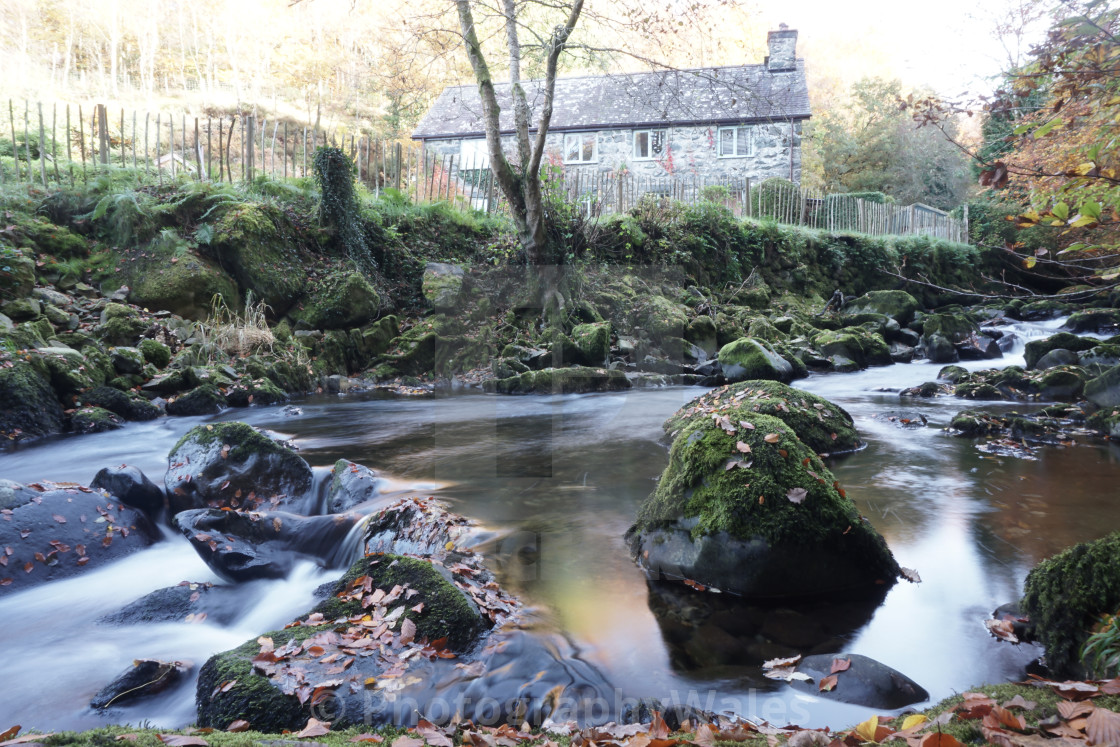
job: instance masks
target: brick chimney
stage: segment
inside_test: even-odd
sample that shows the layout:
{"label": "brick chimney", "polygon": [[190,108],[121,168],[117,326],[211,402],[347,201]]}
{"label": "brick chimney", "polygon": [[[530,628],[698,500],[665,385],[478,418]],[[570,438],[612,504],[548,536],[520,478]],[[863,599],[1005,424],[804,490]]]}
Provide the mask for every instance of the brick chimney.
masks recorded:
{"label": "brick chimney", "polygon": [[767,38],[769,53],[766,59],[767,69],[772,72],[785,71],[796,69],[796,44],[798,33],[796,29],[789,29],[786,24],[781,23],[778,30],[768,32]]}

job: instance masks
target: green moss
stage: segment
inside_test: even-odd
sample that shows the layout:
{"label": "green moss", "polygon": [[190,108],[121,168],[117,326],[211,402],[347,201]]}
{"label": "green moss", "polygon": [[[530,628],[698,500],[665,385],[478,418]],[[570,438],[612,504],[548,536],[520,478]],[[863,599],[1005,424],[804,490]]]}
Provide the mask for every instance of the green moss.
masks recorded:
{"label": "green moss", "polygon": [[[487,625],[477,607],[460,589],[451,582],[449,573],[429,560],[395,555],[375,555],[358,559],[336,584],[329,599],[317,606],[314,611],[322,613],[326,619],[331,620],[364,614],[360,600],[344,601],[337,596],[349,591],[355,580],[366,575],[372,580],[372,589],[381,589],[388,593],[397,585],[419,592],[408,598],[408,606],[402,617],[412,620],[417,629],[417,638],[431,641],[447,637],[451,648],[460,652],[471,648]],[[411,608],[422,602],[424,606],[420,613]]]}
{"label": "green moss", "polygon": [[628,389],[632,386],[622,371],[597,368],[577,367],[567,368],[549,368],[537,371],[527,371],[517,376],[504,379],[487,381],[484,385],[487,391],[510,394],[540,393],[545,394],[559,394],[613,391]]}
{"label": "green moss", "polygon": [[836,331],[823,331],[812,337],[812,343],[825,357],[842,356],[851,360],[861,367],[869,365],[891,365],[890,348],[879,335],[871,333],[861,327],[847,327]]}
{"label": "green moss", "polygon": [[11,367],[0,367],[0,438],[16,441],[58,432],[62,427],[63,409],[46,379],[31,364],[17,359]]}
{"label": "green moss", "polygon": [[1081,676],[1083,672],[1080,659],[1080,652],[1093,626],[1102,614],[1115,614],[1120,607],[1120,532],[1115,532],[1099,540],[1076,545],[1038,564],[1029,574],[1024,585],[1023,610],[1030,617],[1038,639],[1046,648],[1046,661],[1053,671],[1061,675]]}
{"label": "green moss", "polygon": [[[257,730],[271,732],[300,729],[306,724],[307,716],[295,697],[285,695],[276,688],[267,677],[255,672],[251,661],[260,651],[261,645],[254,639],[232,650],[215,655],[204,664],[199,673],[196,698],[199,725],[225,730],[234,720],[245,719]],[[290,628],[266,633],[279,648],[292,639],[303,640],[332,626],[326,625]],[[231,682],[236,684],[221,693],[222,685]]]}
{"label": "green moss", "polygon": [[863,445],[850,415],[842,408],[819,396],[774,381],[747,381],[717,389],[694,400],[680,409],[664,423],[665,432],[676,438],[680,431],[694,423],[712,419],[712,414],[726,415],[733,423],[743,420],[751,421],[753,416],[760,414],[778,418],[791,428],[801,441],[818,453],[832,453],[856,450]]}
{"label": "green moss", "polygon": [[793,376],[792,366],[770,348],[766,342],[744,337],[727,344],[720,349],[717,357],[725,376],[732,381],[755,380],[769,380],[790,381]]}
{"label": "green moss", "polygon": [[227,444],[231,447],[227,457],[231,462],[239,463],[245,461],[253,454],[268,453],[280,453],[299,459],[293,452],[245,423],[236,421],[231,421],[197,426],[182,436],[169,453],[168,458],[169,462],[175,462],[177,453],[189,442],[196,444],[201,448],[205,449],[215,444]]}
{"label": "green moss", "polygon": [[[856,556],[878,578],[896,578],[898,569],[880,536],[860,517],[853,503],[838,492],[833,475],[819,458],[783,421],[768,415],[752,414],[748,420],[755,428],[746,428],[734,419],[732,433],[727,433],[709,417],[696,419],[676,435],[670,453],[670,460],[653,494],[640,509],[636,525],[637,532],[656,529],[679,520],[694,520],[693,537],[723,532],[742,540],[760,538],[770,545],[805,546]],[[804,500],[796,504],[786,496],[793,489],[805,490]],[[726,469],[731,460],[739,460],[750,465]],[[750,453],[743,453],[738,443],[750,445]]]}
{"label": "green moss", "polygon": [[279,206],[262,203],[241,202],[223,214],[214,226],[210,252],[227,268],[237,282],[242,292],[252,292],[254,297],[268,305],[272,313],[279,316],[287,312],[304,291],[307,282],[306,263],[299,240],[287,217]]}
{"label": "green moss", "polygon": [[364,275],[355,270],[343,272],[334,272],[310,291],[290,315],[306,328],[315,329],[346,329],[365,326],[379,316],[381,304],[381,297]]}
{"label": "green moss", "polygon": [[885,315],[894,319],[902,325],[908,324],[913,318],[915,313],[919,308],[919,303],[914,297],[905,291],[897,290],[880,290],[868,292],[848,303],[843,310],[843,316],[850,316],[865,313],[872,313]]}
{"label": "green moss", "polygon": [[936,335],[940,335],[953,343],[963,342],[973,335],[977,334],[979,330],[978,326],[965,314],[938,313],[940,314],[928,314],[922,318],[923,339]]}
{"label": "green moss", "polygon": [[764,317],[758,317],[750,323],[747,329],[747,336],[753,338],[774,342],[785,341],[789,336],[771,324],[769,320]]}
{"label": "green moss", "polygon": [[141,261],[125,263],[122,280],[131,288],[129,300],[137,305],[152,309],[163,309],[190,319],[198,320],[207,318],[214,295],[221,296],[229,309],[238,310],[241,306],[240,294],[236,283],[215,261],[184,248],[160,243],[154,245],[146,252]]}
{"label": "green moss", "polygon": [[140,341],[138,346],[145,360],[150,363],[161,369],[167,366],[171,358],[171,351],[169,347],[163,343],[153,339],[144,339]]}
{"label": "green moss", "polygon": [[688,317],[686,307],[660,295],[649,295],[638,300],[634,316],[635,323],[646,331],[652,339],[657,340],[668,337],[682,337],[688,325]]}
{"label": "green moss", "polygon": [[1076,352],[1087,351],[1099,345],[1100,341],[1092,338],[1085,338],[1066,332],[1059,332],[1046,338],[1027,342],[1024,351],[1025,364],[1028,369],[1034,368],[1039,360],[1048,353],[1057,349],[1064,349]]}
{"label": "green moss", "polygon": [[121,428],[124,424],[122,419],[110,411],[97,407],[84,407],[75,411],[71,416],[71,430],[80,433],[97,433]]}

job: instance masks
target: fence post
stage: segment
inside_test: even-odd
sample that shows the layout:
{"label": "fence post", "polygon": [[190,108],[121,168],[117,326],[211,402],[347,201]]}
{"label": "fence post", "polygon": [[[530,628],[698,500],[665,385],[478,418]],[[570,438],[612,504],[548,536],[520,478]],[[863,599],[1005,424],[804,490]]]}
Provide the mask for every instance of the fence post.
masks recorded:
{"label": "fence post", "polygon": [[97,104],[98,139],[99,145],[99,162],[105,166],[109,166],[109,136],[108,131],[107,108],[105,104]]}
{"label": "fence post", "polygon": [[47,176],[45,158],[45,135],[42,106],[42,102],[37,102],[39,125],[39,149],[40,171],[41,180],[44,187],[47,187]]}
{"label": "fence post", "polygon": [[198,117],[194,117],[194,142],[196,159],[197,175],[198,180],[202,182],[202,164],[199,131],[199,124]]}
{"label": "fence post", "polygon": [[396,172],[394,185],[398,192],[401,188],[401,174],[402,152],[401,144],[398,141],[395,145],[395,149]]}

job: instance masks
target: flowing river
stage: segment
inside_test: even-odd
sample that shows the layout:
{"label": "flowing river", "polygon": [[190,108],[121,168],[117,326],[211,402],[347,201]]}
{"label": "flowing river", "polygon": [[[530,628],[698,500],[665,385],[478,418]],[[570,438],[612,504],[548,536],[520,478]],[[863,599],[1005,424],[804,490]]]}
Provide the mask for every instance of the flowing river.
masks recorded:
{"label": "flowing river", "polygon": [[[873,713],[867,708],[823,701],[761,677],[759,661],[793,651],[861,653],[900,670],[926,688],[935,701],[976,684],[1017,678],[1039,649],[997,643],[982,624],[995,607],[1018,597],[1026,574],[1037,561],[1079,541],[1095,539],[1120,526],[1120,446],[1093,439],[1077,446],[1039,448],[1033,460],[983,453],[974,442],[942,432],[956,412],[967,407],[1024,411],[1035,404],[977,403],[950,397],[900,400],[897,390],[934,379],[941,365],[914,363],[809,378],[795,384],[838,403],[851,413],[868,447],[829,464],[852,500],[886,538],[901,565],[918,570],[922,583],[899,582],[878,607],[855,603],[752,606],[720,601],[718,610],[702,609],[685,593],[651,587],[629,557],[622,536],[668,460],[660,424],[701,389],[679,387],[593,395],[507,397],[466,394],[434,399],[389,399],[368,395],[310,397],[297,403],[299,415],[279,407],[230,410],[215,418],[165,418],[103,434],[54,440],[0,454],[0,477],[26,483],[42,480],[89,482],[100,467],[128,462],[160,483],[169,450],[181,435],[200,422],[235,418],[289,437],[310,464],[328,466],[341,457],[381,470],[407,492],[438,496],[458,512],[502,533],[489,552],[503,582],[541,610],[627,696],[656,697],[783,724],[846,727]],[[181,536],[167,529],[167,540],[92,573],[0,597],[4,649],[0,659],[0,724],[47,730],[90,727],[109,722],[179,727],[194,720],[194,681],[163,694],[100,714],[87,706],[94,693],[138,658],[193,661],[199,667],[207,657],[286,623],[312,606],[314,588],[340,575],[305,563],[284,580],[244,584],[226,620],[115,626],[97,621],[148,592],[184,581],[220,583]],[[1046,336],[1059,322],[1007,328],[1023,338]],[[1022,363],[1022,342],[1002,360],[966,364],[970,369]],[[923,427],[902,427],[918,413],[927,420]]]}

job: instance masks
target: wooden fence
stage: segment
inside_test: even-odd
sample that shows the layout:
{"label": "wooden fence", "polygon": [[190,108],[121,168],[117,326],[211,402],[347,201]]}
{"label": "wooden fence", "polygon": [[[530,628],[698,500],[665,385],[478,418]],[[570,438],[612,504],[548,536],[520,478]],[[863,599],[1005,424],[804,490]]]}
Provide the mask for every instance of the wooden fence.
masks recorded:
{"label": "wooden fence", "polygon": [[[341,138],[285,120],[270,120],[249,114],[223,117],[200,117],[181,114],[127,112],[98,104],[91,107],[23,102],[21,107],[8,100],[8,126],[0,137],[11,136],[11,153],[0,149],[0,185],[9,180],[63,186],[84,182],[108,167],[130,168],[154,182],[184,178],[224,182],[249,181],[263,175],[277,180],[311,175],[315,148],[329,144],[342,148],[355,163],[357,179],[378,197],[389,188],[414,202],[445,201],[459,208],[491,212],[504,209],[500,192],[487,165],[476,160],[431,153],[410,141],[386,141],[352,135]],[[753,182],[748,178],[653,177],[574,166],[547,184],[552,195],[578,205],[589,215],[608,215],[650,205],[721,203],[739,217],[771,219],[781,223],[838,232],[847,231],[876,235],[922,234],[959,242],[967,242],[967,205],[962,221],[930,206],[881,203],[841,194],[823,194],[782,181]]]}

